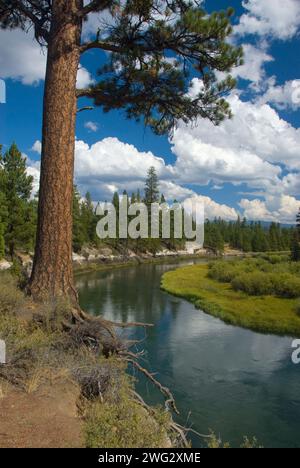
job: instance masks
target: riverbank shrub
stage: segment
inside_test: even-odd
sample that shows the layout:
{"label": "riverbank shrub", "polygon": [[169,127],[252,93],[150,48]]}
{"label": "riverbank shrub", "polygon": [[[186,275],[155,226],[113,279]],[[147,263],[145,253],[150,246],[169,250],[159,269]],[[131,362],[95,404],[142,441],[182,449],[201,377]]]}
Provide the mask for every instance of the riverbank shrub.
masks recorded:
{"label": "riverbank shrub", "polygon": [[122,387],[117,395],[110,395],[103,401],[98,400],[87,405],[85,415],[85,444],[87,448],[97,448],[101,447],[112,448],[155,448],[170,447],[171,443],[167,436],[167,432],[170,421],[170,415],[162,408],[152,408],[150,416],[145,408],[131,398],[132,386],[124,374]]}
{"label": "riverbank shrub", "polygon": [[300,297],[300,265],[287,261],[285,256],[264,255],[259,257],[227,261],[221,260],[213,262],[209,264],[208,277],[222,283],[230,283],[234,291],[242,291],[252,296],[268,295],[272,295],[284,298],[295,298]]}
{"label": "riverbank shrub", "polygon": [[238,273],[236,269],[234,267],[230,262],[226,263],[227,262],[213,262],[215,263],[209,265],[209,270],[208,275],[209,277],[217,280],[218,281],[226,283],[227,282],[231,282]]}
{"label": "riverbank shrub", "polygon": [[271,295],[273,292],[273,284],[270,276],[258,271],[259,272],[247,273],[242,273],[232,279],[231,283],[232,286],[235,291],[241,291],[245,292],[250,295]]}
{"label": "riverbank shrub", "polygon": [[295,298],[300,297],[300,278],[287,273],[288,274],[273,275],[274,293],[281,297],[291,298]]}

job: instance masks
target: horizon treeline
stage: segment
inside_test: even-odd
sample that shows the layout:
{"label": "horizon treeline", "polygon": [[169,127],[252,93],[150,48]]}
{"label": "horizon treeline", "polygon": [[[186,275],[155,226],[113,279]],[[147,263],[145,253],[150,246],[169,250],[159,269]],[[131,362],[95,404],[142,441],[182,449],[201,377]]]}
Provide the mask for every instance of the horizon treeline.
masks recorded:
{"label": "horizon treeline", "polygon": [[[17,145],[13,143],[3,156],[0,145],[0,258],[9,255],[12,259],[17,251],[30,252],[34,249],[37,218],[38,200],[36,196],[32,199],[33,177],[27,174],[26,159],[18,149]],[[205,238],[204,247],[209,249],[216,253],[223,253],[225,245],[247,252],[284,251],[291,249],[294,257],[300,258],[299,246],[300,228],[300,215],[297,216],[297,226],[283,227],[278,223],[273,222],[268,225],[261,222],[252,222],[239,218],[235,221],[226,221],[219,218],[205,221]],[[96,226],[100,218],[96,213],[96,208],[88,191],[83,199],[78,189],[74,185],[73,202],[73,250],[78,253],[85,247],[94,247],[107,246],[121,253],[131,250],[138,252],[144,252],[148,251],[154,254],[162,249],[181,250],[185,247],[185,239],[175,239],[173,225],[174,213],[171,209],[171,234],[170,239],[118,239],[118,231],[116,239],[101,240],[97,237]],[[118,214],[120,198],[127,194],[129,204],[139,202],[143,202],[148,206],[155,202],[161,204],[166,202],[164,195],[159,190],[159,182],[155,167],[150,167],[146,175],[144,190],[128,194],[125,189],[122,194],[115,192],[111,200]]]}

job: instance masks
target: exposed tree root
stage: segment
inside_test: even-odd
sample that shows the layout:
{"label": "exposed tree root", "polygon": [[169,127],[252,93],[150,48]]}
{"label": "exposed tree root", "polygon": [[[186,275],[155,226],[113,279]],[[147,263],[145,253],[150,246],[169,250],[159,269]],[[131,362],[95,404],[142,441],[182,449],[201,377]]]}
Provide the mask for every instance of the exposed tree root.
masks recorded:
{"label": "exposed tree root", "polygon": [[[169,427],[171,431],[176,433],[180,440],[180,445],[182,445],[186,448],[190,448],[190,443],[187,438],[187,433],[192,433],[196,435],[202,439],[210,439],[214,437],[213,435],[202,434],[189,427],[185,427],[174,421],[170,414],[170,422]],[[146,403],[143,399],[140,394],[139,394],[134,390],[131,391],[132,395],[135,400],[151,415],[149,416],[154,416],[154,411],[152,407],[146,404]]]}
{"label": "exposed tree root", "polygon": [[86,320],[92,322],[99,322],[103,325],[104,324],[111,328],[115,327],[116,328],[122,328],[143,327],[151,327],[155,326],[153,324],[138,322],[119,322],[109,321],[100,317],[93,317],[86,313],[80,309],[77,309],[73,308],[72,310],[72,314],[75,319],[77,321],[79,316],[79,320]]}
{"label": "exposed tree root", "polygon": [[169,389],[161,384],[148,370],[140,365],[138,360],[144,353],[134,353],[128,350],[126,343],[119,338],[115,332],[115,328],[123,328],[139,326],[140,327],[150,327],[154,325],[137,322],[121,323],[115,322],[111,322],[100,317],[93,317],[87,314],[83,311],[79,309],[72,309],[72,318],[76,325],[66,324],[69,328],[71,334],[78,340],[88,345],[91,345],[97,348],[97,343],[103,347],[103,354],[107,356],[113,354],[118,356],[130,364],[149,379],[159,390],[166,397],[165,405],[167,410],[173,410],[176,414],[180,414],[176,406],[174,397]]}
{"label": "exposed tree root", "polygon": [[120,355],[124,355],[127,362],[131,363],[135,368],[146,376],[160,391],[163,395],[167,398],[165,402],[166,408],[168,410],[172,409],[176,414],[180,414],[176,406],[174,398],[171,392],[168,388],[164,386],[156,379],[155,378],[153,374],[143,367],[135,360],[126,356],[130,356],[131,355],[126,352],[124,354],[124,352]]}

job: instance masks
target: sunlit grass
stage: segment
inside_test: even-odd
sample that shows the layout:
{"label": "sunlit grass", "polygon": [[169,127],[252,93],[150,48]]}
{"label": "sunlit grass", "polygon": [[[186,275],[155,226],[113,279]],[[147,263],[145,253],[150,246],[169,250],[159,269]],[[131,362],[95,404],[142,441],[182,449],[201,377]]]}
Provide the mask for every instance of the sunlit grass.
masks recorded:
{"label": "sunlit grass", "polygon": [[207,277],[208,269],[208,265],[193,265],[165,273],[162,280],[162,288],[172,294],[186,299],[194,303],[196,307],[201,309],[210,314],[221,319],[227,323],[262,332],[294,336],[300,336],[300,317],[297,313],[297,307],[299,299],[285,299],[272,296],[250,296],[242,292],[234,291],[229,283],[221,283]]}

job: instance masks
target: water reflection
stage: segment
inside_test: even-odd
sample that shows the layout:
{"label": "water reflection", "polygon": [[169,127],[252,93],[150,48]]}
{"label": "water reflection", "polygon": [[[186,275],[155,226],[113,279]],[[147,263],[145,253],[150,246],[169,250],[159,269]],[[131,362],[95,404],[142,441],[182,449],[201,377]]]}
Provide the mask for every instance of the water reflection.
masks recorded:
{"label": "water reflection", "polygon": [[[160,279],[163,272],[174,268],[174,265],[144,265],[138,267],[88,274],[77,279],[81,302],[85,309],[94,314],[101,314],[115,321],[141,321],[155,323],[155,328],[147,330],[147,338],[143,345],[148,354],[148,366],[157,372],[160,379],[163,383],[175,390],[178,405],[181,410],[183,423],[190,410],[194,427],[202,433],[212,428],[235,446],[243,435],[256,435],[264,446],[300,446],[299,434],[300,430],[300,366],[296,366],[291,363],[291,339],[254,333],[246,330],[226,325],[221,321],[194,309],[191,304],[162,292],[160,288]],[[160,397],[154,389],[142,379],[138,385],[140,391],[151,404],[160,401]],[[144,330],[138,329],[130,332],[132,337],[140,339],[144,336]],[[199,445],[199,441],[194,440],[195,447]]]}

